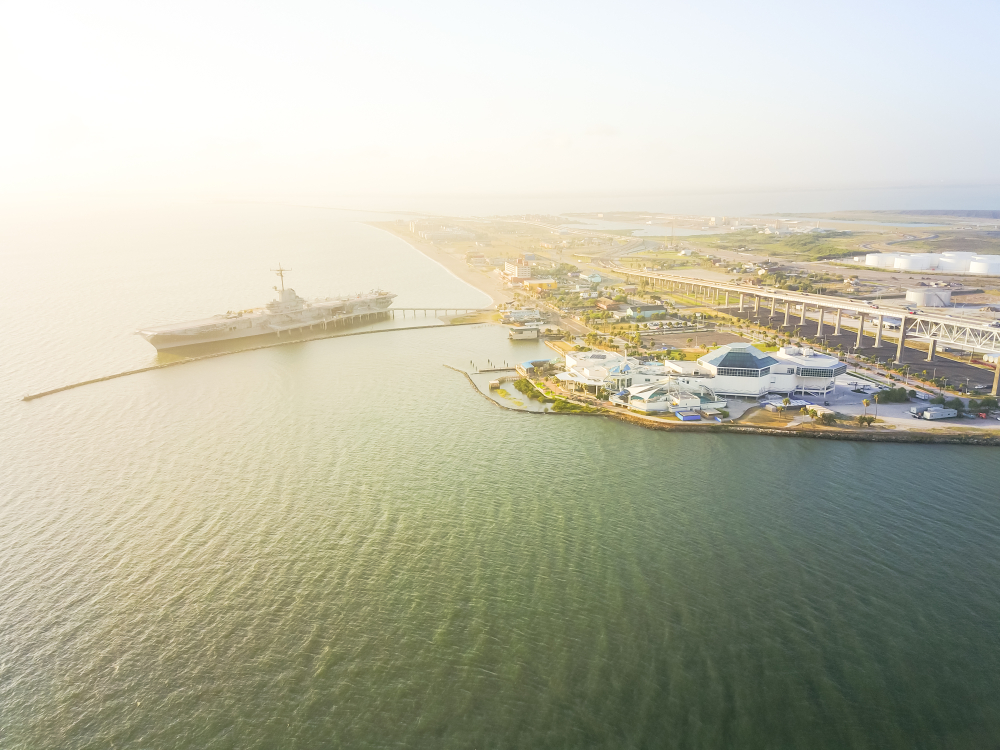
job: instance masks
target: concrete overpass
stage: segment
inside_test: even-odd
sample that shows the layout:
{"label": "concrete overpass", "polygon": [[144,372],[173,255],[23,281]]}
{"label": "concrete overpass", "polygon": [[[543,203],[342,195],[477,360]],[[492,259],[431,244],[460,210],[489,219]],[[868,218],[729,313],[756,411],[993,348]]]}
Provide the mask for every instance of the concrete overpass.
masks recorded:
{"label": "concrete overpass", "polygon": [[[695,298],[701,297],[707,306],[730,307],[732,303],[738,304],[738,312],[746,312],[751,304],[754,314],[759,314],[762,301],[770,307],[769,316],[783,315],[782,327],[793,327],[791,306],[800,306],[798,325],[805,324],[807,311],[810,307],[818,313],[817,337],[823,335],[826,313],[831,314],[832,335],[840,335],[844,311],[859,317],[857,347],[861,346],[866,318],[875,322],[875,348],[883,345],[885,316],[899,318],[901,322],[897,335],[896,363],[905,362],[905,342],[910,338],[929,342],[927,361],[932,360],[938,344],[951,344],[966,350],[1000,354],[1000,329],[981,322],[963,320],[942,312],[929,313],[922,310],[913,313],[901,308],[885,308],[865,302],[824,295],[790,291],[731,282],[705,280],[653,271],[637,271],[616,265],[615,270],[630,280],[645,279],[653,288],[684,293]],[[1000,366],[996,366],[991,394],[997,396],[1000,385]],[[783,309],[775,312],[779,303]]]}

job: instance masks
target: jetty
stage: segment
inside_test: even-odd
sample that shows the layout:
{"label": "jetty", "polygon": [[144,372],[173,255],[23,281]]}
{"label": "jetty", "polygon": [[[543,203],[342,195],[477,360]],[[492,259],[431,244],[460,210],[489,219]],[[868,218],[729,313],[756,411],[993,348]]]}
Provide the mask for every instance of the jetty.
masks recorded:
{"label": "jetty", "polygon": [[[334,338],[404,331],[418,330],[480,324],[479,322],[445,323],[349,332],[322,332],[302,338],[288,338],[256,346],[183,358],[176,361],[143,367],[77,382],[36,393],[25,394],[20,400],[24,401],[32,401],[43,397],[89,385],[147,372],[158,370],[204,360],[298,343]],[[434,308],[407,308],[400,311],[431,310]],[[472,310],[469,312],[484,312],[479,310]]]}

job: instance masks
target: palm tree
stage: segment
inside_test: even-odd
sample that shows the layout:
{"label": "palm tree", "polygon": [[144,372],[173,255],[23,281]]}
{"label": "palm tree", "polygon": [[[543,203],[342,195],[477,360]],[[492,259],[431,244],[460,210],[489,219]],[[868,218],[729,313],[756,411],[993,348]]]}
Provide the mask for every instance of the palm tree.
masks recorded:
{"label": "palm tree", "polygon": [[875,410],[874,417],[877,418],[877,407],[879,400],[880,393],[876,393],[875,395],[874,393]]}
{"label": "palm tree", "polygon": [[863,399],[863,404],[865,408],[865,416],[867,416],[867,409],[870,405],[870,403],[871,403],[869,399]]}

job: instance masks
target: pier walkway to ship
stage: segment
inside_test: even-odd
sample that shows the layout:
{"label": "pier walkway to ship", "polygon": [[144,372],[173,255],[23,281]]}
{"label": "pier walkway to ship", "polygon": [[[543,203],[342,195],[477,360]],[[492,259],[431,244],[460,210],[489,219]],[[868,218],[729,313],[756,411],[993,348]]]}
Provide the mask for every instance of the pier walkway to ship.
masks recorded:
{"label": "pier walkway to ship", "polygon": [[484,312],[489,312],[489,309],[460,308],[390,308],[385,310],[373,311],[339,316],[333,320],[321,322],[305,323],[297,323],[281,327],[272,327],[272,331],[280,337],[284,333],[294,332],[299,333],[320,329],[324,330],[351,327],[356,325],[370,323],[382,320],[395,319],[398,313],[402,313],[402,318],[413,317],[418,317],[418,313],[422,313],[422,317],[431,317],[454,316]]}
{"label": "pier walkway to ship", "polygon": [[387,311],[391,313],[394,319],[397,313],[402,313],[405,319],[408,313],[412,313],[412,317],[416,317],[418,313],[423,313],[423,317],[438,317],[439,315],[449,316],[453,316],[485,312],[491,312],[489,308],[484,309],[464,308],[391,308]]}

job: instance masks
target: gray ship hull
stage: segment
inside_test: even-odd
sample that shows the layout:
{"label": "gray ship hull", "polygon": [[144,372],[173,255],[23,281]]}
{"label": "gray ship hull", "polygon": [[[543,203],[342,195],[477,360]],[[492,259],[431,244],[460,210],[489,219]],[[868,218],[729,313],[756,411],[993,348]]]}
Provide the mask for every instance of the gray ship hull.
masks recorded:
{"label": "gray ship hull", "polygon": [[373,311],[365,312],[305,323],[294,324],[283,327],[252,328],[245,330],[223,330],[211,332],[173,333],[150,333],[139,331],[141,335],[158,350],[163,350],[196,345],[248,339],[279,339],[283,336],[288,337],[347,327],[387,319],[390,315],[390,311]]}
{"label": "gray ship hull", "polygon": [[329,299],[309,303],[295,295],[294,290],[282,289],[279,299],[262,308],[229,313],[206,319],[177,324],[147,327],[136,331],[158,350],[162,350],[247,339],[279,339],[283,336],[298,336],[385,319],[390,316],[389,308],[395,295],[384,292],[373,293],[352,298]]}

